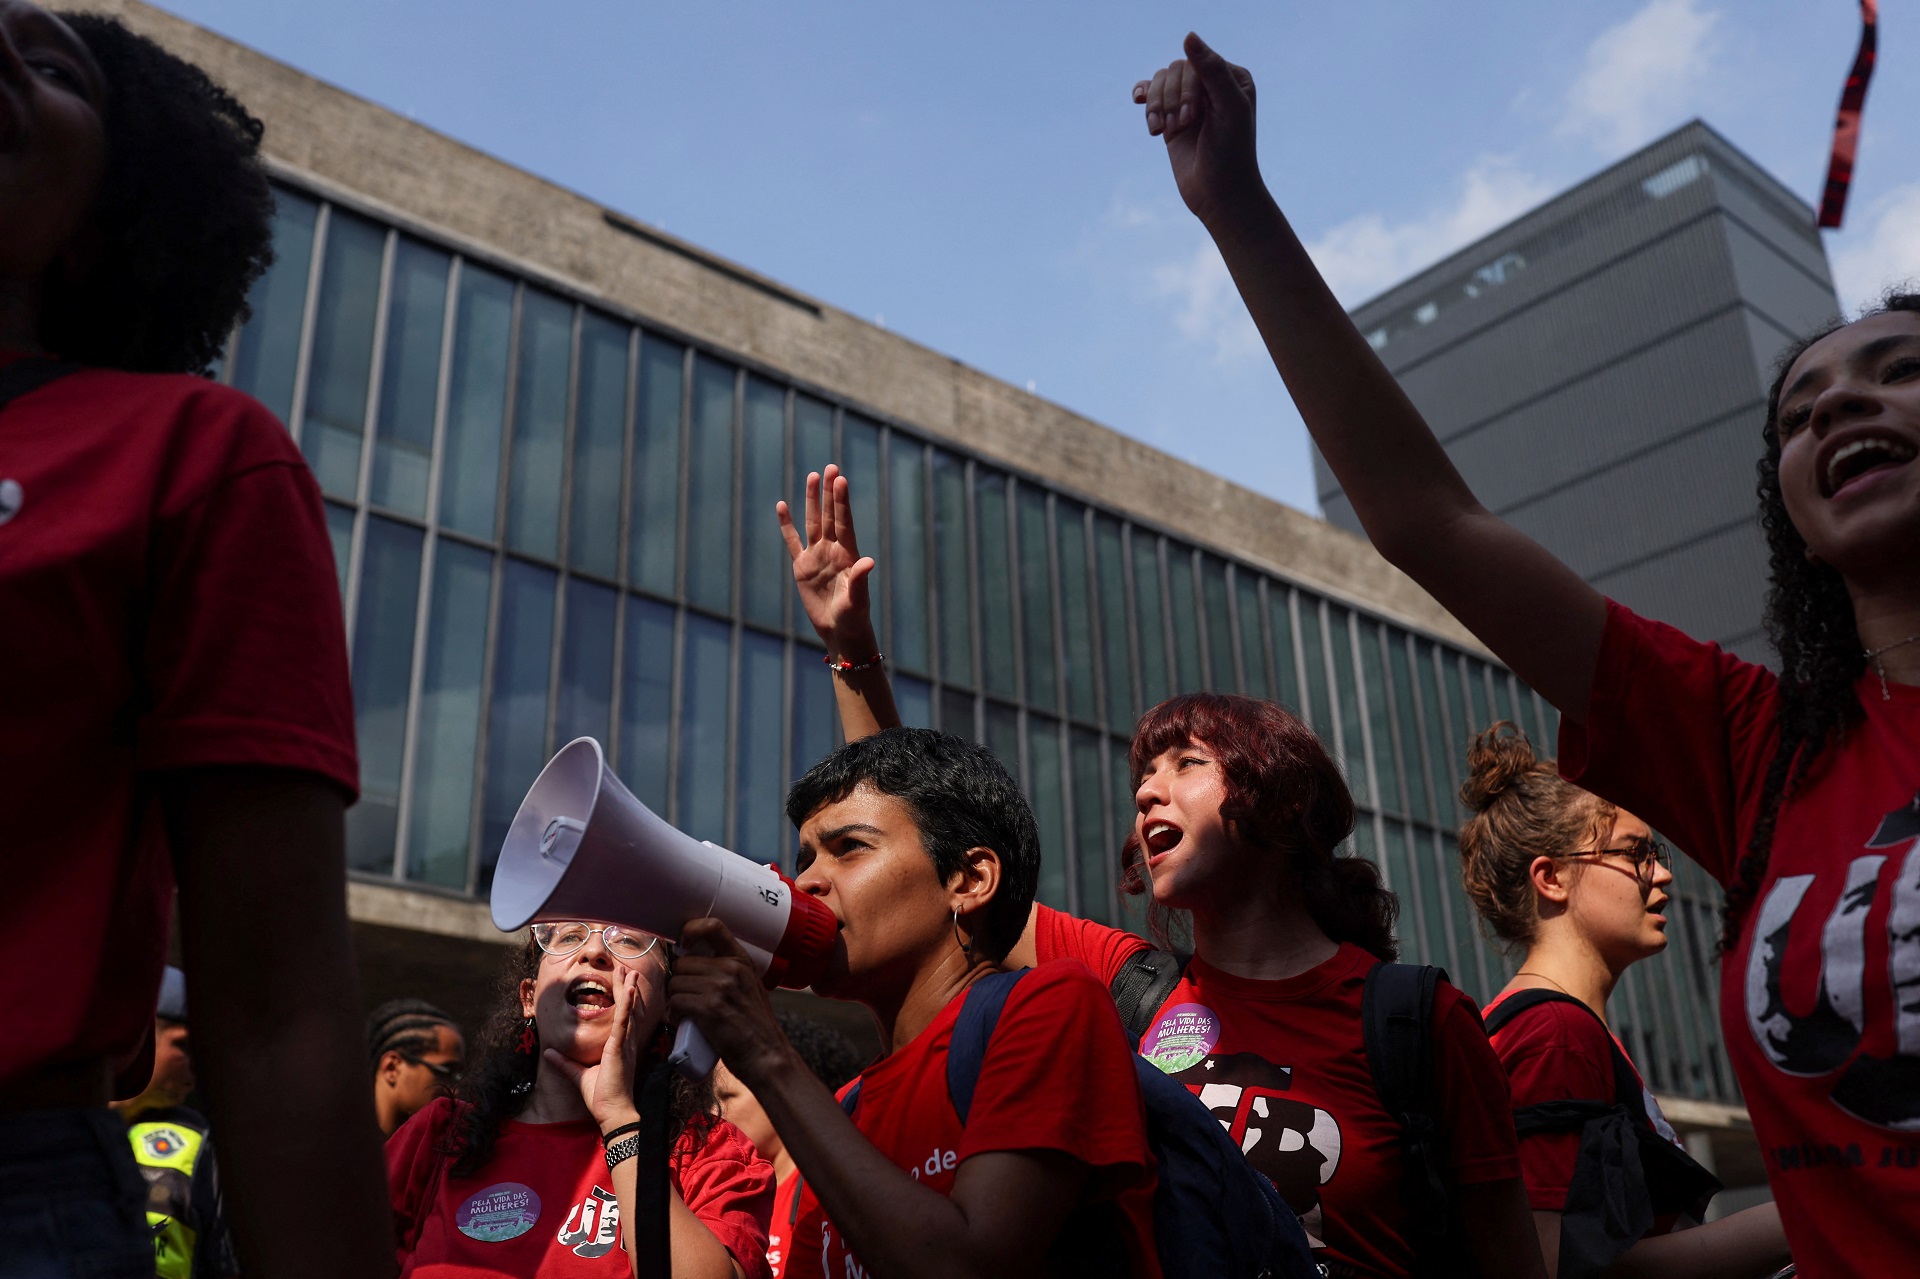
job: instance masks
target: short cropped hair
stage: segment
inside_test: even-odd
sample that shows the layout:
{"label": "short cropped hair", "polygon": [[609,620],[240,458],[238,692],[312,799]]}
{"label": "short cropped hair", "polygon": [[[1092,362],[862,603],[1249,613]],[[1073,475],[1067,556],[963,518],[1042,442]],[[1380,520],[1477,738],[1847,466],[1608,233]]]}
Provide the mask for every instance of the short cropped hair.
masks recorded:
{"label": "short cropped hair", "polygon": [[986,748],[934,730],[900,727],[845,743],[802,776],[787,794],[786,812],[797,828],[821,806],[843,800],[863,783],[906,804],[942,883],[964,867],[969,848],[990,847],[1000,856],[1002,880],[993,898],[982,908],[975,932],[975,946],[990,959],[1000,960],[1011,950],[1026,926],[1037,883],[1040,853],[1036,822],[1027,800],[998,758]]}

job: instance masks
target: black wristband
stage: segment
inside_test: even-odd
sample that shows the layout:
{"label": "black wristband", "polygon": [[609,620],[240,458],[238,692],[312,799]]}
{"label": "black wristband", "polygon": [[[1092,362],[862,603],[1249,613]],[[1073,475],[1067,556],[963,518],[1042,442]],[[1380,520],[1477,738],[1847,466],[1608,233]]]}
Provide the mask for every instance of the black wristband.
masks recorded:
{"label": "black wristband", "polygon": [[639,1136],[633,1135],[609,1144],[605,1152],[605,1161],[608,1168],[612,1169],[621,1163],[636,1157],[639,1153],[641,1144]]}
{"label": "black wristband", "polygon": [[617,1127],[602,1134],[603,1147],[610,1147],[614,1140],[625,1134],[638,1131],[642,1125],[641,1121],[635,1121]]}

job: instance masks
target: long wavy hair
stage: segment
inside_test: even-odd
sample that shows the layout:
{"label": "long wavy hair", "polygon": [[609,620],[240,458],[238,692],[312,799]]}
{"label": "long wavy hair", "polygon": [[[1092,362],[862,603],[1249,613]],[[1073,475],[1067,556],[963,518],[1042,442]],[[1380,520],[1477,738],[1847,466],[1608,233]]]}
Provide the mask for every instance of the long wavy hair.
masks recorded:
{"label": "long wavy hair", "polygon": [[[459,1178],[474,1176],[491,1161],[502,1123],[518,1116],[530,1097],[541,1054],[537,1043],[531,1053],[519,1051],[525,1022],[521,1009],[520,983],[535,977],[542,954],[530,938],[513,952],[499,982],[496,1005],[479,1036],[477,1050],[456,1092],[456,1118],[448,1129],[444,1153],[454,1159],[450,1173]],[[669,1139],[675,1144],[676,1160],[683,1157],[679,1138],[690,1129],[699,1138],[717,1117],[717,1106],[710,1078],[694,1084],[674,1074]],[[666,1029],[664,1021],[652,1053],[633,1071],[635,1095],[652,1060],[664,1055]]]}
{"label": "long wavy hair", "polygon": [[[1336,850],[1354,829],[1356,807],[1338,767],[1313,731],[1286,709],[1272,702],[1232,694],[1192,693],[1173,698],[1149,710],[1137,724],[1130,751],[1130,775],[1137,787],[1149,764],[1169,749],[1203,742],[1221,767],[1227,792],[1220,813],[1241,840],[1277,858],[1304,899],[1309,914],[1332,941],[1354,943],[1383,960],[1395,960],[1398,899],[1385,887],[1377,865],[1361,857],[1337,855]],[[1175,913],[1152,901],[1138,833],[1130,833],[1122,849],[1122,892],[1149,897],[1148,924],[1160,946],[1170,948],[1179,923]]]}
{"label": "long wavy hair", "polygon": [[[1867,667],[1845,581],[1834,567],[1808,557],[1808,546],[1787,512],[1779,476],[1782,446],[1777,415],[1790,366],[1814,343],[1846,326],[1835,324],[1798,340],[1779,355],[1768,395],[1763,433],[1764,451],[1757,468],[1760,521],[1769,547],[1770,577],[1764,622],[1779,659],[1778,741],[1763,782],[1758,819],[1725,897],[1720,944],[1722,952],[1732,949],[1766,872],[1780,805],[1810,779],[1833,748],[1865,715],[1854,686]],[[1895,311],[1920,313],[1920,293],[1893,292],[1859,318]]]}

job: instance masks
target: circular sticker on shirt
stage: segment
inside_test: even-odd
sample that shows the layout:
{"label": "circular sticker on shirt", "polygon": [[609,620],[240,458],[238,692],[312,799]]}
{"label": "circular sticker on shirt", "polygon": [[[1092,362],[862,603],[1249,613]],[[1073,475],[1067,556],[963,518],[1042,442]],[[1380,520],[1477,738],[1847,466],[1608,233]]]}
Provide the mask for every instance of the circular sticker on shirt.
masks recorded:
{"label": "circular sticker on shirt", "polygon": [[516,1238],[530,1230],[537,1221],[541,1208],[539,1195],[528,1186],[518,1183],[499,1183],[478,1192],[461,1204],[456,1213],[456,1227],[468,1237],[484,1242],[499,1242]]}
{"label": "circular sticker on shirt", "polygon": [[1218,1041],[1220,1033],[1220,1020],[1211,1008],[1199,1003],[1182,1003],[1170,1007],[1163,1012],[1143,1039],[1140,1051],[1142,1056],[1166,1073],[1176,1074],[1202,1062]]}

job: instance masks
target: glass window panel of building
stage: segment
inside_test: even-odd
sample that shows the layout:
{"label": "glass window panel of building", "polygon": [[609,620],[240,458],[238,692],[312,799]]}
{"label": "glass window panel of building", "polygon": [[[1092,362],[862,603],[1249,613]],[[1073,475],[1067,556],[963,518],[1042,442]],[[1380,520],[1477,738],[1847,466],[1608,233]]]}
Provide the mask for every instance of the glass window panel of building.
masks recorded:
{"label": "glass window panel of building", "polygon": [[[806,472],[837,460],[849,474],[864,550],[885,552],[874,594],[904,719],[983,739],[1033,797],[1042,840],[1041,900],[1144,929],[1143,901],[1118,894],[1119,850],[1135,816],[1126,739],[1139,712],[1175,693],[1209,687],[1273,696],[1300,711],[1340,761],[1361,807],[1352,849],[1380,860],[1402,900],[1404,954],[1440,963],[1481,999],[1512,970],[1484,941],[1458,880],[1456,797],[1466,742],[1493,717],[1516,717],[1550,743],[1551,711],[1503,670],[1467,652],[1144,524],[877,418],[603,311],[297,192],[285,192],[276,224],[280,261],[260,282],[220,373],[292,418],[329,495],[325,511],[348,611],[365,796],[349,821],[353,871],[455,893],[484,894],[507,821],[550,752],[576,734],[603,740],[617,772],[642,801],[692,834],[790,865],[795,838],[782,810],[786,786],[839,741],[831,675],[798,614],[771,507],[782,495],[799,511]],[[1636,973],[1627,1028],[1664,1086],[1724,1099],[1732,1086],[1711,1024],[1712,886],[1691,872],[1676,882],[1674,971]]]}

